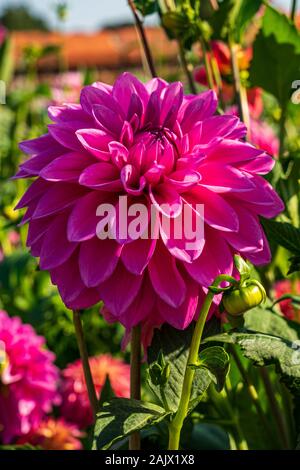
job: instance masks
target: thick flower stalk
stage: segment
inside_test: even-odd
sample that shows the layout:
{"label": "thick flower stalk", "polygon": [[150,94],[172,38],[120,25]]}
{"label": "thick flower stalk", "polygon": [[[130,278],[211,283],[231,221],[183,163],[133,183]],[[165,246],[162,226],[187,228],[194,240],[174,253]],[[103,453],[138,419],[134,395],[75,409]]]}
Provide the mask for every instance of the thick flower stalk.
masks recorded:
{"label": "thick flower stalk", "polygon": [[60,398],[57,391],[59,377],[58,370],[53,363],[55,358],[52,352],[46,350],[44,338],[36,335],[32,327],[21,323],[18,317],[10,318],[5,311],[0,311],[0,442],[7,444],[17,437],[30,432],[32,428],[38,427],[45,414],[52,410],[52,406],[59,403]]}
{"label": "thick flower stalk", "polygon": [[[178,82],[170,84],[158,78],[144,84],[128,73],[123,73],[112,86],[97,82],[83,88],[79,104],[49,107],[49,116],[53,123],[48,126],[48,133],[36,139],[20,143],[21,149],[31,156],[21,165],[17,178],[36,177],[16,208],[28,207],[22,223],[29,222],[27,243],[33,255],[39,257],[41,269],[50,271],[52,282],[57,285],[63,301],[71,309],[87,308],[103,299],[111,320],[119,321],[128,329],[138,324],[143,324],[142,333],[150,340],[152,327],[166,322],[177,328],[185,328],[195,318],[209,286],[219,274],[233,274],[233,254],[239,254],[257,265],[268,263],[270,259],[269,247],[258,217],[275,217],[283,208],[282,202],[271,186],[262,176],[272,169],[274,162],[271,156],[243,141],[247,129],[236,116],[216,116],[217,98],[212,90],[196,95],[184,95],[182,84]],[[134,218],[135,203],[147,208],[147,215],[139,219],[141,237],[132,235],[129,229]],[[203,232],[192,239],[185,231],[184,209],[189,209],[193,225],[203,225]],[[107,226],[116,236],[101,240]],[[116,209],[114,213],[102,211],[106,203]],[[183,228],[181,237],[174,236],[175,226]],[[124,230],[123,215],[127,209],[129,215]],[[214,306],[220,301],[220,296],[214,296]],[[204,205],[204,211],[198,210],[199,205]]]}

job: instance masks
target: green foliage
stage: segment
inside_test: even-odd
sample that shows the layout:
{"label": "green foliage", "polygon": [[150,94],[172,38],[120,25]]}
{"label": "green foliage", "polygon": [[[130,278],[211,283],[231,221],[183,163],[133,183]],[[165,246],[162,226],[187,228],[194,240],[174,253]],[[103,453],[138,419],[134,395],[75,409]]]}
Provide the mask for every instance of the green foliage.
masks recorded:
{"label": "green foliage", "polygon": [[257,366],[263,366],[275,364],[284,382],[292,392],[298,395],[300,394],[300,349],[299,342],[287,340],[283,338],[260,333],[257,333],[245,330],[235,331],[214,336],[207,339],[209,341],[220,342],[239,345],[243,354]]}
{"label": "green foliage", "polygon": [[272,220],[268,220],[264,219],[263,224],[267,234],[268,238],[272,241],[282,246],[291,252],[293,255],[290,259],[290,266],[289,270],[287,274],[290,274],[296,271],[300,271],[300,229],[287,222],[281,222]]}
{"label": "green foliage", "polygon": [[25,6],[19,5],[21,6],[7,6],[0,17],[0,23],[8,29],[11,30],[22,30],[20,31],[29,30],[39,30],[48,31],[48,25],[44,19],[34,14]]}
{"label": "green foliage", "polygon": [[201,370],[201,368],[206,368],[213,375],[216,388],[219,392],[223,389],[228,372],[230,367],[229,356],[225,349],[219,346],[211,346],[202,350],[198,360],[197,364],[190,364],[189,366],[198,370]]}
{"label": "green foliage", "polygon": [[167,417],[169,413],[162,408],[154,404],[131,399],[119,398],[115,398],[104,404],[100,412],[98,413],[95,427],[93,449],[96,450],[105,450],[111,447],[111,445],[136,431],[146,428],[160,422]]}
{"label": "green foliage", "polygon": [[232,40],[238,43],[242,42],[243,36],[248,25],[262,4],[262,0],[223,0],[218,9],[211,18],[211,23],[213,27],[213,37],[225,40],[230,36]]}
{"label": "green foliage", "polygon": [[[150,388],[162,405],[173,412],[177,411],[181,394],[185,370],[187,365],[189,349],[194,328],[192,323],[185,331],[177,330],[168,325],[164,325],[160,330],[156,330],[152,343],[148,351],[148,362],[150,369],[156,363],[160,353],[162,353],[166,362],[170,365],[170,371],[168,379],[163,387],[158,383],[149,382]],[[212,381],[214,377],[207,367],[202,367],[196,370],[191,397],[190,410],[198,403]],[[208,324],[204,333],[204,337],[213,331],[218,329],[217,321],[213,320]]]}
{"label": "green foliage", "polygon": [[268,6],[264,15],[262,27],[254,42],[253,51],[253,58],[250,71],[250,81],[252,86],[257,86],[261,87],[266,91],[274,95],[278,100],[282,108],[285,108],[290,97],[292,82],[299,76],[300,68],[300,36],[295,27],[285,15],[280,13],[272,7]]}
{"label": "green foliage", "polygon": [[134,3],[136,7],[141,13],[144,16],[150,15],[156,12],[157,10],[157,0],[134,0]]}

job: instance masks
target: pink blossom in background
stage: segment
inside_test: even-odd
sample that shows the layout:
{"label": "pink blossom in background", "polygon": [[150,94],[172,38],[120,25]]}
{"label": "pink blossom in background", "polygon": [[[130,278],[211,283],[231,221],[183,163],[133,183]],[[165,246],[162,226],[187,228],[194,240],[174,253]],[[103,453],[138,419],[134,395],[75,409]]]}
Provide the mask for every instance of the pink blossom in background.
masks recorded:
{"label": "pink blossom in background", "polygon": [[45,349],[45,341],[43,337],[38,336],[30,325],[24,324],[16,317],[10,318],[6,312],[0,310],[0,348],[2,352],[0,360],[0,440],[5,444],[9,443],[16,437],[29,432],[32,427],[38,426],[44,415],[52,410],[52,406],[59,403],[59,396],[57,390],[58,376],[58,370],[55,366],[53,353]]}
{"label": "pink blossom in background", "polygon": [[[274,293],[274,299],[278,299],[284,295],[289,294],[300,295],[300,282],[299,280],[294,283],[292,283],[289,279],[286,279],[275,282],[273,289]],[[300,321],[300,309],[296,309],[292,304],[292,300],[290,299],[280,301],[279,306],[281,311],[285,317],[291,320],[295,320]]]}
{"label": "pink blossom in background", "polygon": [[271,126],[267,122],[260,120],[251,119],[250,122],[251,140],[252,144],[259,148],[263,149],[266,152],[274,157],[278,157],[279,151],[279,140],[275,132]]}
{"label": "pink blossom in background", "polygon": [[[274,157],[278,157],[279,151],[279,139],[271,126],[267,122],[260,119],[255,119],[251,112],[251,108],[249,108],[250,112],[250,140],[252,144],[268,153],[270,155]],[[237,106],[232,106],[229,108],[227,108],[226,113],[232,115],[238,116],[238,111]]]}
{"label": "pink blossom in background", "polygon": [[55,76],[51,84],[52,104],[58,105],[67,102],[79,102],[80,93],[83,83],[83,78],[81,72],[77,71],[72,72],[67,72],[56,75]]}
{"label": "pink blossom in background", "polygon": [[29,433],[18,440],[18,444],[30,444],[34,446],[37,446],[45,450],[82,450],[83,446],[80,440],[85,435],[73,424],[68,423],[61,418],[55,419],[50,417],[42,421],[36,429],[32,429]]}
{"label": "pink blossom in background", "polygon": [[[196,317],[208,287],[219,273],[232,274],[233,254],[238,253],[257,265],[268,263],[270,259],[269,246],[259,221],[259,216],[271,218],[283,210],[283,204],[271,185],[262,177],[272,169],[274,162],[269,155],[242,140],[247,130],[235,115],[214,115],[217,105],[216,94],[210,90],[196,96],[183,94],[183,85],[179,82],[169,84],[158,77],[144,84],[128,73],[123,73],[112,86],[98,82],[83,88],[79,104],[49,107],[49,115],[53,123],[48,126],[49,133],[35,139],[21,143],[20,148],[31,157],[21,164],[17,178],[36,177],[16,208],[28,207],[22,223],[29,222],[27,243],[33,255],[39,257],[41,269],[50,271],[52,282],[57,285],[63,301],[70,309],[83,309],[103,300],[112,318],[121,323],[128,329],[140,322],[149,328],[166,322],[177,328],[185,328]],[[155,235],[159,238],[135,239],[130,237],[101,240],[96,236],[97,223],[106,219],[95,215],[99,204],[108,203],[118,207],[120,195],[126,196],[129,209],[136,202],[155,207]],[[203,215],[196,210],[196,204],[204,204],[204,237],[197,241],[197,247],[189,248],[186,236],[178,239],[164,231],[164,222],[170,222],[172,227],[180,219],[183,206],[190,208],[194,222],[203,221]],[[111,226],[119,226],[120,220],[112,216],[107,223]],[[143,230],[149,234],[148,220],[143,221]]]}
{"label": "pink blossom in background", "polygon": [[[63,379],[61,389],[62,398],[61,415],[69,422],[75,423],[80,429],[84,429],[93,422],[93,418],[84,377],[81,360],[78,360],[73,363],[68,365],[62,372]],[[110,383],[114,394],[118,397],[129,397],[130,393],[130,367],[121,360],[105,354],[90,358],[89,361],[96,392],[99,398],[107,376],[109,377]]]}

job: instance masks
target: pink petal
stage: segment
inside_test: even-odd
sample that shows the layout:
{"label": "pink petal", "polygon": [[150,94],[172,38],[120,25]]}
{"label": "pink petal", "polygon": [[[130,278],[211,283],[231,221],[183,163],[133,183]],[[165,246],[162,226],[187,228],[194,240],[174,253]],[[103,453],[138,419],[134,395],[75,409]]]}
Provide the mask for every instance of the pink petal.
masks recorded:
{"label": "pink petal", "polygon": [[207,118],[213,115],[216,109],[217,105],[217,98],[215,92],[211,90],[199,94],[188,102],[181,108],[184,110],[183,115],[180,122],[182,129],[184,133],[189,131],[197,122],[202,121]]}
{"label": "pink petal", "polygon": [[161,124],[165,127],[171,128],[174,126],[180,106],[181,106],[183,98],[183,88],[182,83],[178,82],[174,82],[167,87],[165,91],[164,96],[162,103]]}
{"label": "pink petal", "polygon": [[84,87],[81,92],[80,98],[80,102],[83,109],[87,114],[92,115],[92,110],[94,105],[98,104],[102,104],[109,107],[116,108],[117,106],[116,102],[115,102],[106,86],[101,86],[101,83],[98,82],[97,86],[93,85]]}
{"label": "pink petal", "polygon": [[230,245],[235,249],[243,253],[249,253],[259,251],[263,248],[263,232],[258,219],[255,215],[248,210],[244,208],[241,204],[234,204],[233,207],[239,219],[239,228],[238,232],[234,233],[224,233],[224,236]]}
{"label": "pink petal", "polygon": [[136,297],[132,303],[128,308],[118,319],[126,328],[131,328],[136,325],[144,321],[151,312],[154,306],[155,300],[155,293],[153,290],[151,283],[147,274],[145,274],[141,287]]}
{"label": "pink petal", "polygon": [[196,282],[189,278],[189,276],[185,275],[185,281],[187,288],[185,299],[183,303],[179,307],[173,308],[162,300],[158,298],[158,309],[160,314],[165,321],[170,324],[174,327],[178,329],[185,329],[190,323],[193,319],[197,309],[199,294],[199,287]]}
{"label": "pink petal", "polygon": [[76,299],[85,288],[80,275],[78,263],[78,252],[75,252],[66,262],[55,268],[51,272],[51,279],[54,284],[59,286],[59,291],[61,296],[63,300],[66,304],[70,304],[74,299]]}
{"label": "pink petal", "polygon": [[78,181],[80,174],[85,168],[96,160],[95,158],[83,152],[71,152],[63,155],[59,157],[54,160],[47,166],[41,171],[40,175],[45,179],[49,181]]}
{"label": "pink petal", "polygon": [[125,244],[123,248],[121,257],[124,264],[127,270],[132,273],[138,275],[142,274],[147,266],[154,252],[156,245],[156,239],[150,239],[152,238],[144,239],[140,238],[130,243]]}
{"label": "pink petal", "polygon": [[201,176],[201,185],[220,193],[233,192],[245,192],[250,191],[254,189],[254,185],[250,179],[242,172],[235,168],[230,166],[221,164],[207,162],[202,164],[197,168]]}
{"label": "pink petal", "polygon": [[79,199],[72,210],[68,222],[68,239],[71,241],[81,241],[88,240],[96,235],[97,225],[100,219],[96,214],[98,206],[103,203],[107,203],[111,201],[106,193],[102,193],[98,191],[92,191]]}
{"label": "pink petal", "polygon": [[184,301],[186,294],[186,285],[176,266],[175,258],[168,253],[162,242],[158,241],[156,249],[149,263],[149,267],[148,268],[151,281],[154,289],[161,299],[171,306],[175,308],[179,307]]}
{"label": "pink petal", "polygon": [[117,167],[110,163],[106,162],[101,162],[89,166],[84,170],[80,176],[79,181],[80,184],[90,188],[99,189],[106,191],[120,191],[122,188],[122,184],[119,178],[119,171]]}
{"label": "pink petal", "polygon": [[110,278],[106,281],[99,285],[99,292],[103,301],[104,301],[105,305],[111,312],[114,316],[120,316],[131,305],[138,293],[142,283],[143,276],[135,276],[127,271],[120,261],[117,267]]}
{"label": "pink petal", "polygon": [[150,199],[157,209],[160,212],[168,217],[177,217],[180,213],[182,209],[182,201],[180,196],[176,190],[169,184],[160,184],[153,188],[149,187],[149,191]]}
{"label": "pink petal", "polygon": [[57,216],[54,221],[49,227],[44,237],[40,255],[40,265],[42,270],[48,270],[56,267],[64,263],[71,255],[77,247],[77,243],[69,242],[67,238],[67,223],[68,213],[64,213]]}
{"label": "pink petal", "polygon": [[103,240],[99,240],[96,236],[90,240],[83,242],[80,247],[79,263],[81,276],[86,287],[95,287],[110,277],[114,271],[117,265],[121,252],[122,247],[114,240],[107,239]]}
{"label": "pink petal", "polygon": [[37,178],[29,187],[15,207],[15,211],[16,210],[29,206],[29,205],[35,198],[40,197],[47,191],[47,190],[52,185],[41,178]]}
{"label": "pink petal", "polygon": [[34,218],[44,217],[58,212],[73,204],[76,201],[86,194],[86,190],[76,184],[70,183],[67,184],[58,182],[59,183],[53,183],[49,189],[44,193],[39,202],[34,213]]}
{"label": "pink petal", "polygon": [[201,285],[206,287],[210,286],[218,275],[223,274],[227,274],[231,275],[233,267],[233,256],[227,243],[222,234],[218,234],[218,232],[206,226],[205,229],[205,244],[202,252],[199,258],[197,258],[192,264],[185,263],[185,267],[191,277]]}
{"label": "pink petal", "polygon": [[[213,228],[224,231],[235,232],[239,229],[239,224],[237,215],[231,205],[222,197],[216,193],[200,185],[195,188],[192,188],[189,192],[184,194],[183,201],[189,203],[196,211],[196,204],[204,204],[204,221]],[[199,215],[202,216],[201,212]]]}
{"label": "pink petal", "polygon": [[49,132],[54,139],[63,146],[69,149],[77,151],[81,149],[81,147],[76,136],[75,131],[74,129],[62,124],[49,124],[48,127]]}
{"label": "pink petal", "polygon": [[103,129],[113,135],[117,138],[120,136],[123,124],[123,122],[119,114],[107,107],[102,105],[93,105],[93,114],[96,120]]}
{"label": "pink petal", "polygon": [[102,160],[110,160],[110,155],[108,151],[108,145],[113,139],[112,137],[102,130],[96,129],[81,129],[76,132],[76,135],[79,141],[86,150],[94,156]]}
{"label": "pink petal", "polygon": [[127,71],[119,76],[115,83],[113,87],[112,94],[115,100],[123,110],[125,116],[127,116],[131,100],[132,95],[134,94],[138,95],[141,100],[144,110],[148,98],[148,94],[144,85],[134,76]]}

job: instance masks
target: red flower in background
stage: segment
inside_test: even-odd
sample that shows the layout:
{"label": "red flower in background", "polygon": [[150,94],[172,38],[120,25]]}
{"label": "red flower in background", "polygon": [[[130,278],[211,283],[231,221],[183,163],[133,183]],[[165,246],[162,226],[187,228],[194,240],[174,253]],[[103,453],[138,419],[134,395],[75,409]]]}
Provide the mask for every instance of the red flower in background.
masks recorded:
{"label": "red flower in background", "polygon": [[18,444],[29,444],[40,447],[45,450],[82,450],[82,445],[80,438],[84,437],[84,434],[73,424],[68,423],[62,419],[48,418],[41,422],[38,428],[31,430],[29,433],[18,440]]}
{"label": "red flower in background", "polygon": [[[69,422],[75,423],[81,430],[93,423],[93,418],[84,377],[81,360],[78,360],[67,366],[62,372],[63,380],[61,394],[62,392],[62,398],[61,415]],[[89,359],[90,367],[97,395],[100,397],[101,391],[108,375],[110,382],[114,394],[118,397],[129,397],[130,393],[130,367],[121,360],[108,355],[100,355]]]}
{"label": "red flower in background", "polygon": [[[227,104],[232,103],[235,94],[232,82],[232,70],[230,52],[228,45],[221,41],[211,41],[211,52],[208,53],[210,58],[214,58],[217,64],[222,80],[222,87],[221,92],[223,101]],[[258,119],[263,111],[262,93],[260,88],[254,87],[247,90],[247,95],[250,112],[253,118]],[[248,69],[252,58],[252,48],[248,47],[247,49],[240,49],[237,54],[238,65],[241,71]],[[208,82],[206,72],[204,66],[200,66],[195,70],[194,77],[197,82],[204,86],[208,86]],[[217,90],[217,85],[215,82],[215,90]]]}
{"label": "red flower in background", "polygon": [[[289,294],[300,295],[300,281],[298,280],[293,283],[288,279],[277,281],[274,285],[274,299],[278,299],[284,295]],[[295,320],[300,322],[300,309],[298,309],[292,305],[292,299],[285,299],[280,302],[279,305],[281,311],[285,317],[291,320]]]}

